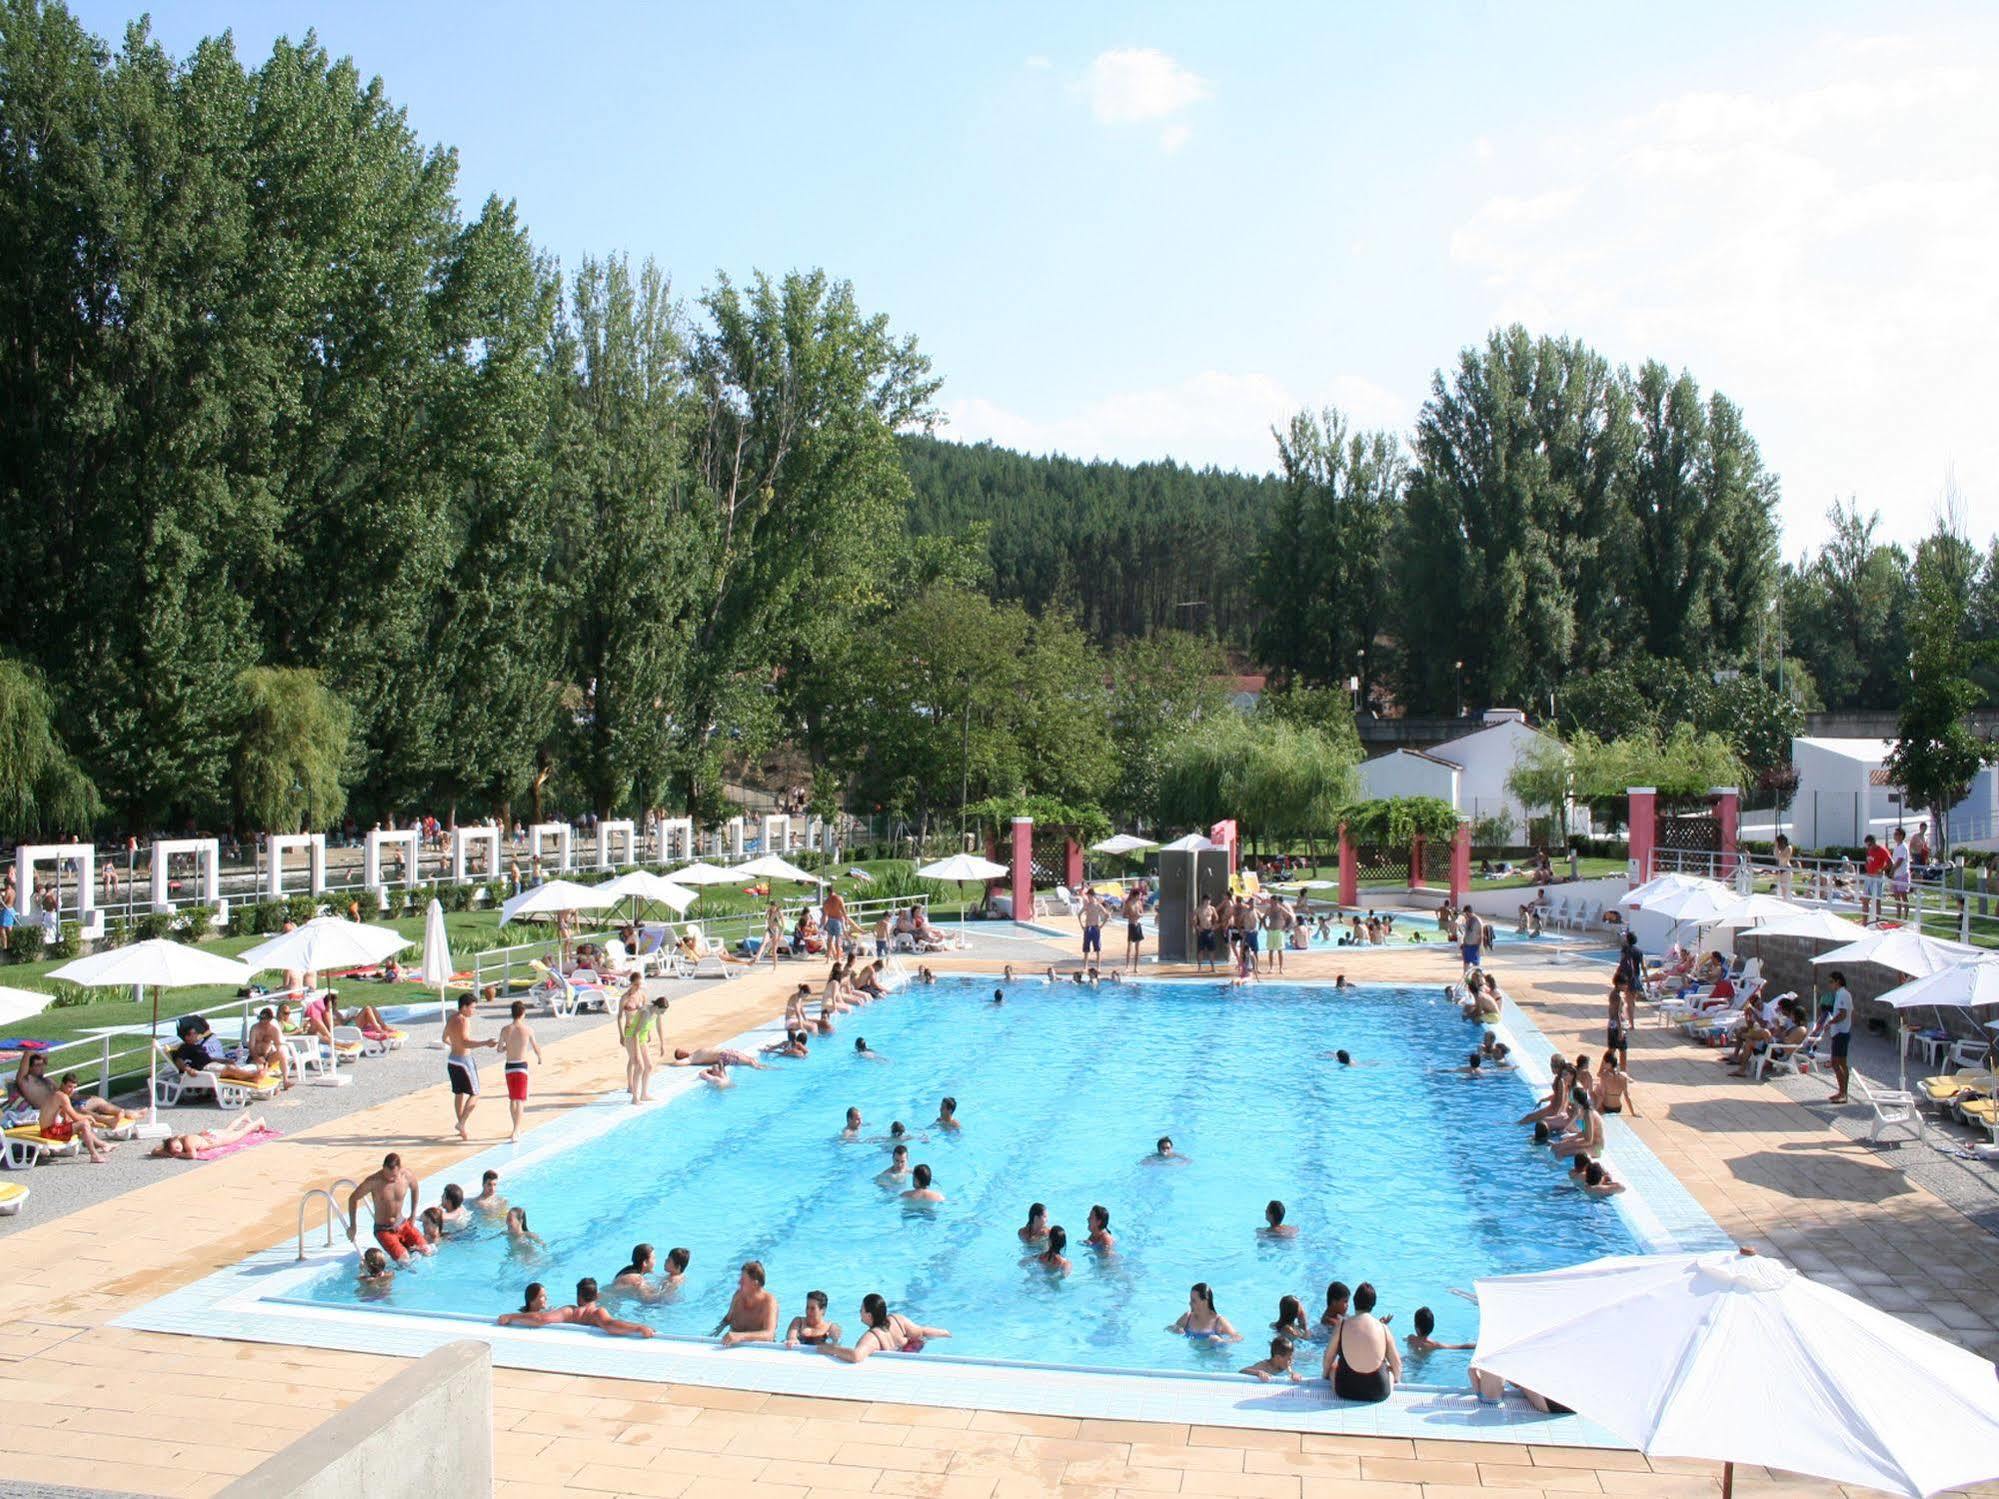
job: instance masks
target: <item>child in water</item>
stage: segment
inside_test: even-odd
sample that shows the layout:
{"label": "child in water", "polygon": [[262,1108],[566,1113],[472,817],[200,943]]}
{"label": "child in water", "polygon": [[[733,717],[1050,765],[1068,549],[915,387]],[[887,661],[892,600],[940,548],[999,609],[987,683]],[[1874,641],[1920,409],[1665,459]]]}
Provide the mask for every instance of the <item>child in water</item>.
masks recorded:
{"label": "child in water", "polygon": [[1281,1335],[1272,1339],[1267,1357],[1243,1368],[1240,1372],[1253,1377],[1264,1384],[1280,1378],[1286,1378],[1293,1383],[1303,1383],[1302,1378],[1293,1366],[1295,1349],[1291,1340]]}

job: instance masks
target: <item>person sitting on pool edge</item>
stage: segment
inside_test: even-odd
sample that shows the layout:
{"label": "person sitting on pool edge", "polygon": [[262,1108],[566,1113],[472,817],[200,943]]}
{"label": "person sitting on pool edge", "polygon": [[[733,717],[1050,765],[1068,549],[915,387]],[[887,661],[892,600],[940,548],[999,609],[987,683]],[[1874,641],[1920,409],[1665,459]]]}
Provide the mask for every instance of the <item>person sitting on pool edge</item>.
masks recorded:
{"label": "person sitting on pool edge", "polygon": [[1264,1384],[1282,1377],[1295,1384],[1304,1382],[1293,1366],[1295,1351],[1294,1343],[1288,1337],[1278,1336],[1271,1340],[1268,1357],[1243,1368],[1240,1372],[1253,1377]]}
{"label": "person sitting on pool edge", "polygon": [[784,1341],[787,1348],[838,1346],[841,1338],[841,1328],[839,1324],[828,1322],[824,1317],[829,1302],[824,1290],[809,1290],[805,1299],[805,1314],[792,1319],[787,1328]]}
{"label": "person sitting on pool edge", "polygon": [[1285,1224],[1286,1208],[1281,1200],[1273,1199],[1267,1204],[1265,1212],[1266,1226],[1258,1232],[1263,1236],[1269,1238],[1295,1238],[1298,1234],[1297,1227]]}
{"label": "person sitting on pool edge", "polygon": [[864,1330],[852,1348],[822,1343],[821,1351],[844,1362],[858,1363],[877,1352],[918,1353],[928,1341],[952,1336],[947,1330],[919,1325],[900,1315],[889,1311],[885,1299],[878,1293],[870,1293],[862,1299],[861,1316]]}
{"label": "person sitting on pool edge", "polygon": [[1371,1283],[1363,1282],[1353,1289],[1351,1314],[1343,1318],[1329,1342],[1322,1369],[1338,1398],[1367,1403],[1386,1401],[1402,1372],[1400,1353],[1384,1322],[1373,1315],[1377,1296]]}
{"label": "person sitting on pool edge", "polygon": [[650,1338],[655,1335],[650,1327],[612,1317],[598,1301],[598,1285],[593,1277],[578,1281],[575,1303],[557,1308],[549,1308],[544,1286],[531,1282],[525,1289],[522,1311],[500,1315],[497,1325],[508,1326],[541,1327],[567,1324],[588,1327],[612,1336]]}
{"label": "person sitting on pool edge", "polygon": [[912,1187],[900,1194],[905,1200],[928,1203],[940,1203],[946,1200],[945,1195],[932,1187],[932,1171],[928,1164],[917,1164],[912,1174]]}
{"label": "person sitting on pool edge", "polygon": [[739,1273],[739,1281],[728,1308],[715,1330],[720,1336],[723,1346],[735,1346],[746,1343],[775,1341],[779,1318],[779,1302],[775,1295],[766,1289],[764,1267],[758,1260],[744,1262]]}

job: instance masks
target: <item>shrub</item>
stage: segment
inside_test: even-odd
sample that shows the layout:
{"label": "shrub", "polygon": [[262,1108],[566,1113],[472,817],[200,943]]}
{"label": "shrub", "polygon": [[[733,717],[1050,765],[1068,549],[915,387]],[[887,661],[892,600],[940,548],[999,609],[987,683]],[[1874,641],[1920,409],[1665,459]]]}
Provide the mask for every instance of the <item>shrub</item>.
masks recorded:
{"label": "shrub", "polygon": [[60,924],[57,940],[49,947],[48,956],[60,960],[67,960],[78,956],[82,947],[82,933],[80,924],[73,921],[65,921]]}
{"label": "shrub", "polygon": [[131,941],[157,940],[170,936],[175,920],[175,913],[154,911],[141,914],[131,924]]}
{"label": "shrub", "polygon": [[172,921],[169,934],[177,940],[190,944],[198,943],[211,935],[216,912],[214,907],[196,904],[183,907]]}
{"label": "shrub", "polygon": [[282,930],[284,921],[288,920],[301,925],[317,916],[320,898],[308,893],[298,893],[285,898],[283,902],[283,914],[274,930]]}
{"label": "shrub", "polygon": [[85,1007],[96,1001],[93,991],[68,981],[54,980],[46,986],[53,996],[50,1002],[50,1009],[64,1009]]}
{"label": "shrub", "polygon": [[9,958],[16,963],[27,964],[37,962],[42,958],[45,936],[42,927],[36,924],[16,926],[12,932],[8,952]]}
{"label": "shrub", "polygon": [[441,897],[444,908],[447,912],[457,913],[469,910],[478,887],[470,884],[456,884],[444,887]]}

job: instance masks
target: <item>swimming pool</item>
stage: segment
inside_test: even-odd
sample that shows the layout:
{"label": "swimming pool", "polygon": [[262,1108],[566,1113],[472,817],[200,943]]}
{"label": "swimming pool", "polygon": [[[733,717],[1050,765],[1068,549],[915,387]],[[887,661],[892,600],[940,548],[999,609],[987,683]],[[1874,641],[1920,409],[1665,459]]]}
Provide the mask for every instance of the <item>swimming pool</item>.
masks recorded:
{"label": "swimming pool", "polygon": [[[1264,984],[1245,990],[1190,980],[1095,989],[1020,981],[994,1006],[992,979],[944,979],[853,1014],[807,1060],[744,1073],[731,1091],[697,1090],[556,1155],[505,1173],[504,1189],[550,1246],[546,1258],[517,1258],[490,1232],[459,1241],[397,1282],[386,1306],[423,1315],[492,1315],[517,1306],[523,1282],[542,1279],[562,1300],[584,1274],[609,1282],[637,1241],[689,1247],[694,1259],[678,1303],[623,1310],[664,1333],[703,1336],[713,1329],[743,1259],[762,1259],[788,1319],[809,1289],[825,1289],[851,1338],[863,1293],[955,1334],[938,1353],[1125,1370],[1226,1371],[1259,1357],[1281,1294],[1298,1294],[1316,1319],[1328,1280],[1372,1281],[1403,1332],[1420,1304],[1435,1308],[1445,1341],[1472,1341],[1474,1313],[1450,1291],[1481,1275],[1545,1268],[1642,1247],[1620,1202],[1586,1198],[1511,1122],[1530,1105],[1531,1086],[1519,1077],[1468,1079],[1451,1072],[1478,1034],[1430,989]],[[923,1134],[911,1158],[931,1165],[948,1201],[931,1209],[911,1206],[874,1180],[889,1154],[881,1138],[897,1118]],[[1168,1335],[1194,1280],[1207,1281],[1246,1341],[1224,1349]],[[1073,1270],[1064,1280],[1027,1264],[1015,1231],[1036,1199],[1070,1232]],[[326,1306],[355,1304],[351,1254],[288,1293]],[[1101,1257],[1081,1245],[1091,1204],[1109,1207],[1118,1251]],[[1423,1383],[1459,1384],[1465,1355],[1437,1354],[1408,1372]],[[1257,1233],[1269,1198],[1285,1201],[1297,1238],[1273,1241]],[[943,1093],[956,1096],[964,1130],[952,1137],[929,1129]],[[1190,1159],[1178,1167],[1143,1164],[1162,1132]],[[865,1142],[836,1139],[849,1104],[864,1111]],[[859,1034],[890,1061],[873,1063],[851,1055]],[[1358,1065],[1342,1068],[1323,1054],[1345,1047]]]}

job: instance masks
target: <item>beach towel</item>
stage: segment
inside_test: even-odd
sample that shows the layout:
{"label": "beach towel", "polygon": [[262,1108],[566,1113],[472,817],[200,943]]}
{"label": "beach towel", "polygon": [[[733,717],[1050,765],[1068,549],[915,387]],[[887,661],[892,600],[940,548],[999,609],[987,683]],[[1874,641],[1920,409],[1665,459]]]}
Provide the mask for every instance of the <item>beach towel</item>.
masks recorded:
{"label": "beach towel", "polygon": [[264,1126],[248,1133],[239,1139],[208,1149],[196,1152],[196,1159],[206,1162],[216,1160],[281,1137],[281,1132],[268,1126]]}

